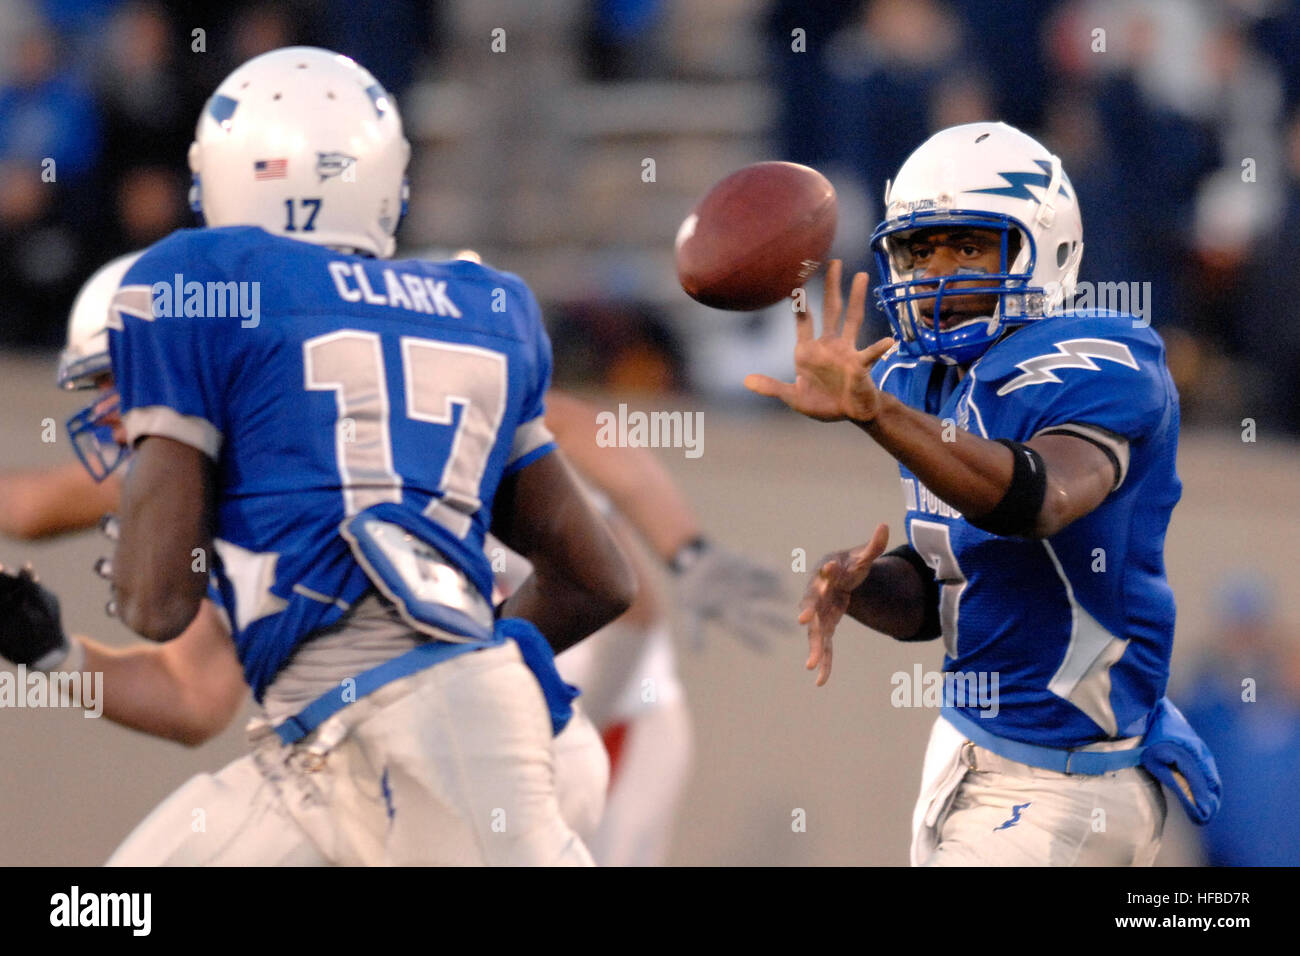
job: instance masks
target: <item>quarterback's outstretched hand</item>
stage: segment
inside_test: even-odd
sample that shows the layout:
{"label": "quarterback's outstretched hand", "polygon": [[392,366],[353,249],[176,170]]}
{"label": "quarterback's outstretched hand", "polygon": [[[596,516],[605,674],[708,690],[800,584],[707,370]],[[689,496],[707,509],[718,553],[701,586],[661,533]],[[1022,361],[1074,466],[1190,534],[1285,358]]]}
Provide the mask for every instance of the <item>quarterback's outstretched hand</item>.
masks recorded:
{"label": "quarterback's outstretched hand", "polygon": [[0,564],[0,654],[13,663],[45,669],[55,666],[65,657],[70,646],[61,624],[58,600],[52,592],[40,585],[30,564],[14,574]]}
{"label": "quarterback's outstretched hand", "polygon": [[883,338],[860,352],[856,346],[857,336],[864,319],[868,278],[866,273],[858,273],[852,281],[847,310],[842,317],[841,278],[842,262],[834,259],[828,267],[825,280],[823,335],[814,337],[812,314],[808,309],[796,312],[795,383],[786,383],[765,375],[751,374],[744,379],[745,386],[758,394],[779,398],[794,410],[814,419],[827,422],[849,420],[865,423],[874,420],[880,409],[881,395],[870,378],[871,367],[893,344],[893,338]]}
{"label": "quarterback's outstretched hand", "polygon": [[716,620],[745,645],[756,651],[767,651],[772,639],[791,631],[787,600],[777,573],[725,548],[711,543],[700,547],[679,572],[678,586],[680,598],[687,613],[691,643],[697,650],[702,646],[706,622]]}
{"label": "quarterback's outstretched hand", "polygon": [[883,554],[888,543],[889,527],[883,523],[878,526],[869,542],[856,548],[827,555],[806,590],[800,606],[799,623],[807,626],[810,652],[804,668],[811,670],[820,666],[816,686],[823,686],[830,678],[832,662],[832,637],[835,629],[848,608],[854,592],[866,579],[874,561]]}

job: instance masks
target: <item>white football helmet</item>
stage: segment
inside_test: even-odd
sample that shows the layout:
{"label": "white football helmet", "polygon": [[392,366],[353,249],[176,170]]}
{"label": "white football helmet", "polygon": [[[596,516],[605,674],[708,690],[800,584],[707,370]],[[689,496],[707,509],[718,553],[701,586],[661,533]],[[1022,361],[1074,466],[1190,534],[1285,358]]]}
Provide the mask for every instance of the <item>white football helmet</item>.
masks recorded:
{"label": "white football helmet", "polygon": [[96,271],[81,288],[74,301],[69,318],[65,348],[61,353],[57,375],[58,387],[69,390],[95,387],[98,376],[111,370],[108,341],[108,321],[111,302],[126,273],[142,253],[138,251],[115,258]]}
{"label": "white football helmet", "polygon": [[[952,127],[935,134],[911,154],[885,192],[885,218],[872,236],[872,247],[882,279],[875,293],[905,354],[933,357],[947,363],[963,364],[976,360],[1011,326],[1050,316],[1074,291],[1083,249],[1081,218],[1076,194],[1057,157],[1030,136],[1003,123],[982,122]],[[907,240],[916,230],[946,226],[990,229],[1002,232],[1002,265],[997,273],[980,273],[982,285],[946,290],[950,281],[972,282],[969,270],[926,280],[912,266]],[[969,320],[944,331],[940,327],[940,304],[944,295],[997,295],[999,303],[991,315]],[[934,299],[932,318],[923,317],[916,303]]]}
{"label": "white football helmet", "polygon": [[[89,389],[103,386],[112,372],[108,339],[108,326],[111,303],[126,273],[143,252],[134,252],[114,259],[97,270],[83,286],[74,301],[68,323],[67,341],[60,358],[57,376],[58,385],[65,390]],[[108,388],[92,403],[67,420],[66,425],[74,450],[92,476],[100,481],[125,460],[127,450],[113,441],[111,425],[106,422],[119,410],[119,400],[115,389]]]}
{"label": "white football helmet", "polygon": [[188,158],[194,176],[190,205],[209,226],[256,225],[270,232],[331,247],[352,249],[387,259],[395,250],[394,234],[405,211],[407,192],[405,173],[410,151],[395,102],[371,74],[348,57],[315,47],[288,47],[263,54],[238,67],[216,90],[202,111]]}

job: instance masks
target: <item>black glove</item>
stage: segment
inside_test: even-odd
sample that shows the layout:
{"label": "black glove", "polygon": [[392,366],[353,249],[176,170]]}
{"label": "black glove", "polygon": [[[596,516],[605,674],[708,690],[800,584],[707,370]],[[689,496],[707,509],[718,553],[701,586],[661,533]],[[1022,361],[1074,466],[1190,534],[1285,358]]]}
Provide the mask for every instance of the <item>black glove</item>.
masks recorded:
{"label": "black glove", "polygon": [[39,663],[46,668],[57,665],[66,654],[70,646],[61,624],[58,600],[52,592],[40,585],[30,565],[26,566],[15,575],[0,565],[0,654],[13,663],[31,666]]}

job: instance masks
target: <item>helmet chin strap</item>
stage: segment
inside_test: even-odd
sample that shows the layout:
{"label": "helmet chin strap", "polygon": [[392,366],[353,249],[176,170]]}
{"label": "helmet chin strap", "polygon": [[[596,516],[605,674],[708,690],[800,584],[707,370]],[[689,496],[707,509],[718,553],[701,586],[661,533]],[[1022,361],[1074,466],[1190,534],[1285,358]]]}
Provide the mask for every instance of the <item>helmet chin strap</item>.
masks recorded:
{"label": "helmet chin strap", "polygon": [[1051,177],[1038,211],[1035,217],[1036,224],[1044,228],[1050,228],[1054,222],[1055,214],[1055,199],[1060,188],[1063,174],[1063,168],[1059,157],[1053,154],[1050,159],[1051,165]]}

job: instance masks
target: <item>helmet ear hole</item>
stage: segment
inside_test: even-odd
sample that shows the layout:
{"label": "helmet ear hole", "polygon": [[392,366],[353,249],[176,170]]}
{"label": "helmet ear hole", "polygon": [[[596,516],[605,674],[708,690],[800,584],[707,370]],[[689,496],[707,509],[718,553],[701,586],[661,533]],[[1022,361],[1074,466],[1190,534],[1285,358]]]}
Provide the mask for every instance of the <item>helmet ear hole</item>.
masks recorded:
{"label": "helmet ear hole", "polygon": [[1070,243],[1063,241],[1057,245],[1056,253],[1057,267],[1062,269],[1067,262],[1070,252]]}

